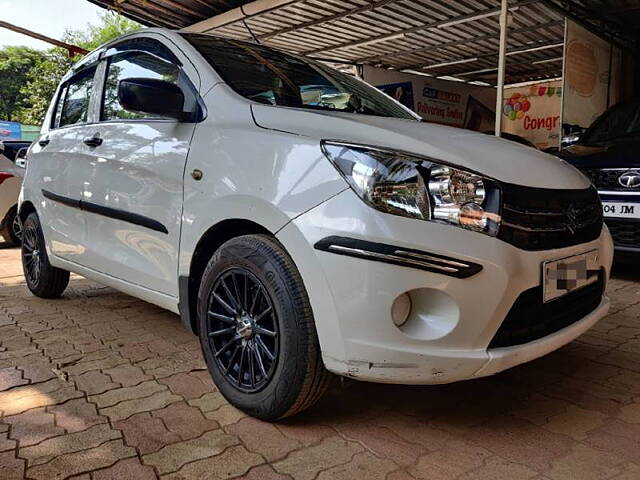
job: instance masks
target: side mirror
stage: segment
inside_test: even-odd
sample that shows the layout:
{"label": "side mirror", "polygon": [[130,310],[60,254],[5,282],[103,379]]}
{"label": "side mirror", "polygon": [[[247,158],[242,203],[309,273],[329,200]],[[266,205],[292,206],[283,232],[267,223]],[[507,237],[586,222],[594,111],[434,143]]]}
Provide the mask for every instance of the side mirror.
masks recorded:
{"label": "side mirror", "polygon": [[191,112],[184,112],[185,97],[180,87],[172,83],[161,80],[146,78],[131,78],[120,81],[118,89],[118,99],[120,103],[126,110],[173,118],[182,121],[191,116]]}
{"label": "side mirror", "polygon": [[577,133],[573,133],[566,136],[562,137],[561,144],[561,148],[563,149],[575,144],[579,142],[582,135],[582,134],[583,133],[579,132]]}
{"label": "side mirror", "polygon": [[27,156],[28,148],[23,147],[18,151],[16,156],[15,163],[16,166],[21,168],[26,169],[27,163]]}

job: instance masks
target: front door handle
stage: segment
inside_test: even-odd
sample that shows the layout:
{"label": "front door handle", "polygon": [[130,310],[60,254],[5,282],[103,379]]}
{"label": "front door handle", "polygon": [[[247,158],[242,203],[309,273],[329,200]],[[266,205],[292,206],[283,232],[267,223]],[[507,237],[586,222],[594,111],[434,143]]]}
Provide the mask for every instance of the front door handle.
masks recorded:
{"label": "front door handle", "polygon": [[88,137],[83,140],[84,144],[85,144],[90,147],[94,147],[94,148],[99,146],[103,143],[103,139],[96,133],[92,137]]}
{"label": "front door handle", "polygon": [[50,139],[48,138],[44,138],[40,140],[39,139],[38,145],[43,148],[47,146],[50,142]]}

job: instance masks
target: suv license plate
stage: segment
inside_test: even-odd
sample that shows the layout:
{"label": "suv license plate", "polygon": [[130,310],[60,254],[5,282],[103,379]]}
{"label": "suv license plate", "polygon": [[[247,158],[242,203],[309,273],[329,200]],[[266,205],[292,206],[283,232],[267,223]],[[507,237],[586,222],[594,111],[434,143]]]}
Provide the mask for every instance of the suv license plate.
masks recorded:
{"label": "suv license plate", "polygon": [[566,294],[591,284],[597,281],[600,269],[598,262],[598,252],[596,250],[558,260],[543,262],[543,299],[545,303],[552,301]]}
{"label": "suv license plate", "polygon": [[618,202],[603,201],[602,203],[603,207],[603,216],[610,218],[627,218],[636,219],[640,218],[640,203]]}

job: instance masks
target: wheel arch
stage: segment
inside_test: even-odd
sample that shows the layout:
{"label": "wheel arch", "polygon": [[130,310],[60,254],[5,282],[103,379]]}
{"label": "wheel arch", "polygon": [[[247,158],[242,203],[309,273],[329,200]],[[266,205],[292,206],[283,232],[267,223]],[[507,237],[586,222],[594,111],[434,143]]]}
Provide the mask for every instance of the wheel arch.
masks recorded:
{"label": "wheel arch", "polygon": [[275,238],[275,234],[263,226],[251,220],[236,218],[224,220],[210,227],[200,238],[197,243],[190,261],[189,274],[179,277],[179,309],[183,325],[194,334],[198,334],[197,317],[197,302],[199,286],[206,266],[212,256],[225,242],[242,235],[265,234]]}
{"label": "wheel arch", "polygon": [[36,209],[34,205],[31,201],[25,201],[20,205],[18,214],[21,221],[24,222],[28,216],[32,213],[36,213]]}

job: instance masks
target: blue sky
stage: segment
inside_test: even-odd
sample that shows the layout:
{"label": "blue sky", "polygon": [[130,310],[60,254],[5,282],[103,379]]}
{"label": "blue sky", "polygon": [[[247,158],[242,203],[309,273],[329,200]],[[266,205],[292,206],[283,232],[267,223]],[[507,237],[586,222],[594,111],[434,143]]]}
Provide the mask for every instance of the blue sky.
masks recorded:
{"label": "blue sky", "polygon": [[[66,29],[84,29],[88,23],[98,23],[98,13],[105,11],[86,0],[0,0],[0,19],[19,26],[45,35],[59,40]],[[51,47],[49,44],[5,29],[0,28],[0,47],[8,45],[24,45],[40,49],[47,49]]]}

